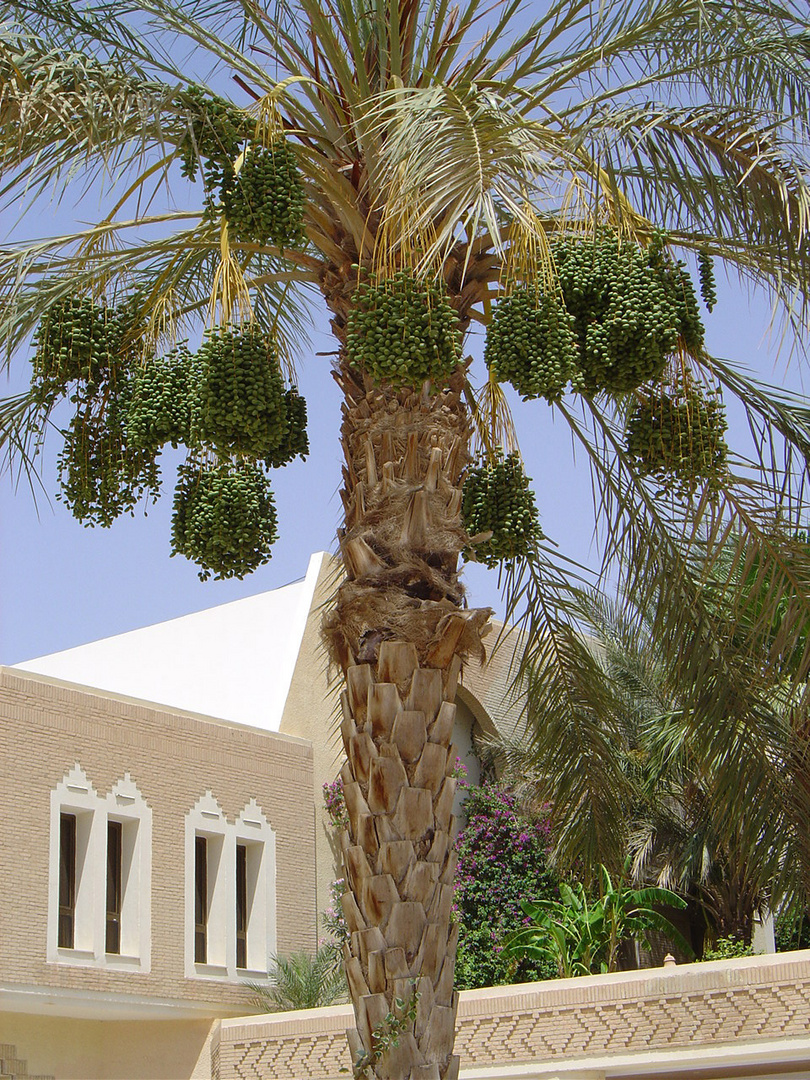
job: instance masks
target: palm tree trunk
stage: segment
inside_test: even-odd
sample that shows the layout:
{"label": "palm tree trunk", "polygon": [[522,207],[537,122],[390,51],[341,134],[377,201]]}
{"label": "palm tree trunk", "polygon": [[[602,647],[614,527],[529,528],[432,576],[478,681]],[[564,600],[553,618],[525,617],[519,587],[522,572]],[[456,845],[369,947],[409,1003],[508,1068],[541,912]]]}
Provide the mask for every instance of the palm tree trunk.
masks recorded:
{"label": "palm tree trunk", "polygon": [[[470,428],[462,397],[462,375],[437,394],[376,386],[343,363],[336,374],[344,393],[343,422],[345,528],[339,535],[346,577],[324,622],[324,635],[332,656],[345,673],[341,729],[347,760],[341,772],[349,821],[341,840],[348,888],[342,903],[351,938],[345,952],[346,972],[357,1025],[349,1037],[353,1059],[365,1063],[365,1075],[388,1080],[450,1080],[458,1075],[459,1059],[452,1054],[457,1004],[453,983],[458,930],[451,922],[456,853],[453,848],[454,753],[451,744],[455,712],[454,696],[464,656],[482,653],[481,636],[492,611],[464,609],[457,562],[465,538],[460,519],[460,475],[467,463]],[[419,995],[414,1017],[409,1020],[407,1005],[414,991]],[[396,1046],[387,1036],[396,1031]]]}

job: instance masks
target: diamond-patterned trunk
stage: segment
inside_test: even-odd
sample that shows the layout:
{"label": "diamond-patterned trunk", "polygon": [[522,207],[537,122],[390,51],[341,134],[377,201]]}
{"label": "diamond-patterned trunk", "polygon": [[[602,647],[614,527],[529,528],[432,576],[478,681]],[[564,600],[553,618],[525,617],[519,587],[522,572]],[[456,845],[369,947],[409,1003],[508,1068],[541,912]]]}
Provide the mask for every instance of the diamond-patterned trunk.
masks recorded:
{"label": "diamond-patterned trunk", "polygon": [[[458,558],[465,539],[460,519],[462,473],[468,461],[469,426],[461,392],[461,378],[439,394],[377,387],[343,367],[337,375],[344,392],[342,439],[346,459],[343,496],[347,524],[340,537],[346,576],[324,625],[325,640],[346,674],[341,730],[347,760],[341,772],[349,821],[341,839],[347,884],[342,906],[351,936],[344,960],[357,1026],[349,1038],[354,1062],[363,1061],[367,1076],[388,1080],[450,1080],[458,1075],[459,1061],[452,1053],[457,1002],[453,986],[458,931],[451,923],[455,853],[453,846],[456,754],[452,746],[456,688],[464,657],[481,654],[481,635],[491,611],[462,609],[463,591],[458,580]],[[392,1023],[390,1018],[405,1015],[414,990],[419,994],[414,1018]],[[386,1035],[396,1030],[396,1046]]]}

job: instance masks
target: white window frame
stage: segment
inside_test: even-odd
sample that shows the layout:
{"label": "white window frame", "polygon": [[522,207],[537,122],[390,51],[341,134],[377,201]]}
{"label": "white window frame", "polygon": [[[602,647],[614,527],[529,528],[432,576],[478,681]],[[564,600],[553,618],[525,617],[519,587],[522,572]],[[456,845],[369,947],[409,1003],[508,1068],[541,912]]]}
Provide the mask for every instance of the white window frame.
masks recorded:
{"label": "white window frame", "polygon": [[[247,847],[247,969],[237,969],[239,977],[250,981],[269,973],[276,950],[276,856],[275,833],[254,798],[238,815],[234,828],[234,876],[236,861],[235,847],[238,843]],[[235,898],[234,894],[234,923],[233,938],[235,944]]]}
{"label": "white window frame", "polygon": [[[234,955],[230,960],[231,967],[235,961],[235,945],[231,946],[227,934],[228,911],[236,904],[233,898],[235,887],[234,877],[225,871],[228,861],[230,828],[221,807],[209,789],[197,802],[192,810],[186,815],[185,834],[185,881],[186,915],[185,970],[187,976],[222,977],[228,975],[229,959],[229,946]],[[199,835],[207,840],[207,874],[208,906],[206,923],[207,935],[205,963],[196,963],[194,949],[195,927],[195,883],[196,839]]]}
{"label": "white window frame", "polygon": [[[104,878],[106,873],[106,854],[107,822],[111,820],[122,823],[122,898],[120,954],[105,953],[106,968],[136,969],[143,972],[150,971],[151,955],[151,876],[152,812],[128,772],[118,781],[106,798],[104,830]],[[106,878],[103,879],[102,920],[104,931],[102,948],[106,948]]]}
{"label": "white window frame", "polygon": [[[80,764],[76,763],[51,792],[50,807],[49,879],[46,959],[50,963],[149,973],[151,965],[151,852],[152,830],[151,811],[128,772],[105,798],[100,796]],[[61,948],[58,943],[61,817],[63,813],[76,815],[76,897],[73,948]],[[122,823],[123,856],[122,865],[121,954],[106,954],[106,876],[108,819]]]}
{"label": "white window frame", "polygon": [[[187,814],[185,824],[185,972],[187,977],[226,980],[233,982],[251,982],[268,975],[276,948],[276,856],[275,833],[255,799],[251,799],[233,823],[229,822],[212,792],[208,790]],[[208,898],[206,963],[195,962],[195,848],[198,835],[207,839],[207,880]],[[247,968],[236,968],[236,844],[247,846]]]}

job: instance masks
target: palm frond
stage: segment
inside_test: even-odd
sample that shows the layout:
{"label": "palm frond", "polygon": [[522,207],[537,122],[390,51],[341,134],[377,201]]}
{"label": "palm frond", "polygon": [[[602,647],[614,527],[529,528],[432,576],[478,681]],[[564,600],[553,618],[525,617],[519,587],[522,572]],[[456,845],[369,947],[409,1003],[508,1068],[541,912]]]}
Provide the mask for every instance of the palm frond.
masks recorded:
{"label": "palm frond", "polygon": [[600,861],[620,866],[624,844],[621,807],[632,799],[632,784],[620,764],[618,729],[605,719],[614,714],[612,688],[570,613],[582,609],[583,591],[571,580],[570,569],[556,565],[550,556],[541,556],[538,562],[516,564],[506,572],[505,592],[510,602],[506,621],[515,621],[526,647],[515,653],[513,675],[525,696],[526,733],[500,746],[513,773],[519,773],[524,752],[542,765],[542,775],[538,780],[538,796],[554,806],[555,858],[560,865],[570,867],[582,858],[584,867],[596,867]]}

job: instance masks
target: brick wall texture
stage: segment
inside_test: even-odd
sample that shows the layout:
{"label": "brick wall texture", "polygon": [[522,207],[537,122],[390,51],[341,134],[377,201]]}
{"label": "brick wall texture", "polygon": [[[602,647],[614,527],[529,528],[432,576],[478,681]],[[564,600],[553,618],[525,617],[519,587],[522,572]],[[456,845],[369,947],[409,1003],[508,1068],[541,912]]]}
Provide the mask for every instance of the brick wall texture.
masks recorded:
{"label": "brick wall texture", "polygon": [[[810,1032],[810,951],[645,971],[466,992],[460,994],[456,1044],[463,1068],[563,1061],[616,1054],[706,1046],[806,1037]],[[350,1063],[343,1030],[351,1023],[351,1008],[346,1006],[304,1014],[226,1020],[220,1025],[217,1080],[319,1080],[338,1080]]]}
{"label": "brick wall texture", "polygon": [[[211,1015],[231,1015],[245,1008],[250,995],[238,985],[184,977],[184,816],[210,788],[230,823],[254,797],[276,833],[277,948],[282,953],[313,947],[316,939],[315,872],[311,747],[300,740],[137,702],[0,667],[0,814],[2,818],[2,870],[0,883],[0,984],[9,989],[35,986],[101,992],[211,1005]],[[46,962],[50,793],[77,761],[102,798],[128,771],[152,811],[152,972],[109,972]]]}

